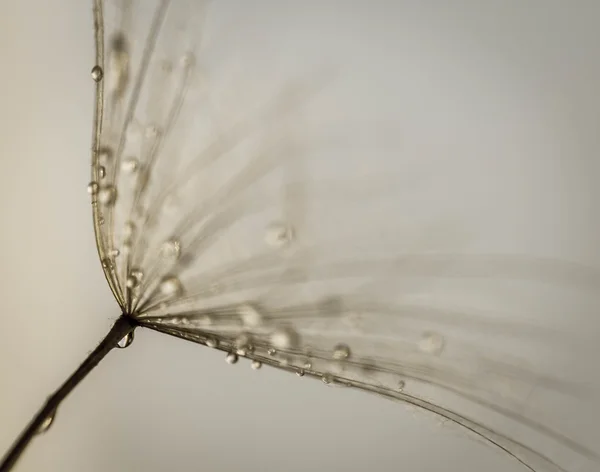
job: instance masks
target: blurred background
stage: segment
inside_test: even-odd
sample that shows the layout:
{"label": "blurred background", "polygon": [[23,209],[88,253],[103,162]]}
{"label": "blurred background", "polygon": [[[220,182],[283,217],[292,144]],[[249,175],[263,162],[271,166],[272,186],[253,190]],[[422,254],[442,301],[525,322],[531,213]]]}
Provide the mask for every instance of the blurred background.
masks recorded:
{"label": "blurred background", "polygon": [[[570,3],[555,0],[515,1],[328,1],[303,4],[262,0],[213,2],[223,25],[223,49],[270,47],[301,66],[305,54],[321,49],[347,66],[345,73],[354,77],[336,97],[340,117],[347,111],[349,123],[361,113],[403,125],[401,137],[382,133],[381,149],[414,154],[427,169],[445,168],[430,180],[431,200],[401,215],[418,226],[425,210],[459,221],[477,248],[500,247],[517,252],[558,257],[599,267],[600,259],[597,180],[600,175],[600,54],[600,4],[593,0]],[[35,441],[15,470],[22,471],[251,471],[478,470],[510,472],[525,469],[505,454],[409,408],[364,393],[334,388],[265,368],[255,373],[244,360],[232,367],[225,364],[221,353],[145,330],[139,330],[130,349],[111,353],[62,406],[50,431]],[[70,0],[3,1],[0,6],[0,154],[2,161],[0,176],[0,297],[0,452],[4,452],[44,400],[64,380],[107,331],[119,312],[102,274],[95,247],[87,184],[89,180],[94,86],[89,74],[94,58],[91,2]],[[563,416],[564,429],[580,438],[600,437],[598,406],[573,417],[571,410]],[[565,359],[556,366],[598,385],[600,375],[593,357]],[[579,328],[598,355],[599,323],[595,318]],[[591,472],[594,466],[584,461],[565,465],[570,472]],[[565,313],[562,321],[579,323],[578,318]]]}

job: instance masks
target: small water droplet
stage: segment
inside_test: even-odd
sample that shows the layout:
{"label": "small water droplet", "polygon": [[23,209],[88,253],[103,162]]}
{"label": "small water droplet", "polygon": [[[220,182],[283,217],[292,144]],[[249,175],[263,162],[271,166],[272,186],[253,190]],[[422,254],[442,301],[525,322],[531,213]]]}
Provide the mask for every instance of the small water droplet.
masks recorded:
{"label": "small water droplet", "polygon": [[134,333],[135,332],[131,331],[125,335],[117,344],[117,347],[122,349],[126,348],[131,345],[134,339]]}
{"label": "small water droplet", "polygon": [[445,341],[443,336],[437,333],[433,332],[425,332],[422,338],[419,342],[418,346],[421,351],[428,354],[435,355],[440,355],[445,347]]}
{"label": "small water droplet", "polygon": [[95,195],[98,193],[99,187],[98,183],[94,181],[93,181],[89,183],[87,187],[87,192],[91,195]]}
{"label": "small water droplet", "polygon": [[405,382],[404,380],[400,380],[398,383],[398,389],[399,391],[403,391],[405,387]]}
{"label": "small water droplet", "polygon": [[105,205],[110,205],[114,204],[116,199],[117,193],[115,187],[110,185],[102,188],[98,192],[98,201]]}
{"label": "small water droplet", "polygon": [[171,239],[166,241],[162,244],[161,251],[161,255],[165,258],[176,260],[180,258],[181,252],[181,242],[175,239]]}
{"label": "small water droplet", "polygon": [[211,348],[215,348],[218,346],[218,342],[217,340],[213,338],[210,338],[206,340],[206,346],[210,347]]}
{"label": "small water droplet", "polygon": [[167,276],[161,281],[160,286],[160,290],[163,295],[170,297],[179,295],[183,291],[183,287],[179,279],[175,276]]}
{"label": "small water droplet", "polygon": [[122,171],[128,174],[132,174],[136,172],[138,170],[139,166],[139,162],[137,158],[133,157],[128,157],[122,162],[121,167]]}
{"label": "small water droplet", "polygon": [[46,432],[50,428],[54,421],[56,414],[56,410],[54,410],[47,416],[39,426],[37,430],[37,434],[42,434]]}
{"label": "small water droplet", "polygon": [[100,216],[99,216],[98,220],[98,224],[100,225],[104,225],[105,221],[104,217]]}
{"label": "small water droplet", "polygon": [[256,360],[251,363],[251,367],[253,370],[257,370],[261,368],[262,367],[262,363],[260,361],[256,361]]}
{"label": "small water droplet", "polygon": [[305,371],[303,369],[299,369],[296,373],[297,376],[302,377],[305,375]]}
{"label": "small water droplet", "polygon": [[129,275],[126,279],[126,286],[131,289],[137,287],[139,283],[138,279],[134,276],[133,275]]}
{"label": "small water droplet", "polygon": [[95,82],[100,82],[98,81],[102,80],[103,76],[104,75],[103,70],[99,65],[95,65],[92,69],[91,71],[91,75],[93,79]]}
{"label": "small water droplet", "polygon": [[271,349],[267,349],[269,350],[267,351],[270,356],[274,356],[275,355],[277,351],[273,348],[269,348]]}
{"label": "small water droplet", "polygon": [[322,382],[327,385],[331,385],[332,384],[334,380],[332,375],[330,374],[324,374],[322,377]]}
{"label": "small water droplet", "polygon": [[228,353],[226,357],[226,362],[229,364],[233,364],[237,363],[239,359],[237,354],[233,353]]}
{"label": "small water droplet", "polygon": [[290,327],[279,327],[270,335],[270,340],[274,347],[280,349],[287,349],[295,347],[299,344],[299,340],[300,338],[298,333]]}
{"label": "small water droplet", "polygon": [[184,67],[188,67],[192,66],[195,62],[195,59],[193,53],[189,52],[182,56],[180,61],[182,66]]}
{"label": "small water droplet", "polygon": [[303,367],[306,369],[311,369],[312,367],[312,365],[310,361],[306,361],[308,362],[305,362]]}
{"label": "small water droplet", "polygon": [[159,128],[155,125],[148,125],[145,130],[145,134],[147,138],[155,138],[158,136],[159,132]]}
{"label": "small water droplet", "polygon": [[289,226],[285,225],[281,223],[273,223],[267,227],[265,235],[265,242],[270,246],[277,248],[281,248],[285,246],[290,243],[294,236],[293,229]]}
{"label": "small water droplet", "polygon": [[121,254],[120,253],[119,249],[116,249],[116,248],[109,251],[109,255],[113,257],[117,257]]}
{"label": "small water droplet", "polygon": [[344,360],[349,358],[351,354],[351,352],[349,346],[345,344],[341,343],[335,346],[333,352],[333,358],[337,360]]}
{"label": "small water droplet", "polygon": [[106,168],[103,166],[99,166],[98,169],[98,174],[100,179],[104,179],[106,175]]}
{"label": "small water droplet", "polygon": [[263,318],[260,312],[256,308],[249,304],[246,304],[239,306],[237,311],[242,321],[243,325],[249,328],[255,328],[261,326],[263,322]]}
{"label": "small water droplet", "polygon": [[115,95],[119,97],[123,95],[127,86],[129,79],[129,57],[127,40],[123,32],[117,32],[110,38],[109,49],[110,72],[109,76],[110,80],[109,88]]}
{"label": "small water droplet", "polygon": [[129,240],[133,238],[135,231],[136,227],[134,223],[131,221],[127,221],[124,223],[123,234],[124,239]]}
{"label": "small water droplet", "polygon": [[111,260],[108,258],[104,258],[101,262],[103,269],[105,269],[109,270],[113,268],[113,264]]}

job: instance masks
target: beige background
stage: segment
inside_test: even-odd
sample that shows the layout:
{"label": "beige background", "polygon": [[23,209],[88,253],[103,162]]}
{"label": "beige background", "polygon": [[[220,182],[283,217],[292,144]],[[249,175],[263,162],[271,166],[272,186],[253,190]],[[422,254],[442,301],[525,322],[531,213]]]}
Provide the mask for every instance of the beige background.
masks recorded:
{"label": "beige background", "polygon": [[[325,2],[322,15],[332,23],[338,8],[355,21],[357,37],[381,32],[381,43],[390,46],[368,60],[393,64],[397,75],[411,78],[397,87],[422,86],[413,104],[420,113],[411,119],[411,144],[428,143],[427,151],[455,160],[466,180],[473,164],[486,167],[476,156],[492,156],[527,182],[514,189],[498,187],[494,212],[471,220],[507,246],[600,264],[597,209],[600,139],[600,62],[599,3],[594,1],[380,2]],[[140,331],[131,349],[112,353],[61,408],[51,432],[36,441],[16,470],[22,471],[244,471],[367,470],[397,471],[480,470],[504,472],[523,470],[502,454],[393,403],[361,393],[337,389],[265,369],[254,373],[244,361],[233,367],[225,365],[221,354],[154,333]],[[1,232],[0,237],[0,451],[6,448],[43,400],[93,347],[118,313],[100,269],[93,240],[90,205],[84,188],[88,182],[93,90],[89,74],[93,58],[91,7],[87,1],[4,0],[0,5],[0,157]],[[255,6],[259,18],[293,21],[295,17],[265,0]],[[512,241],[510,224],[524,224],[531,229],[528,241]],[[387,116],[394,116],[394,97],[381,97],[373,90],[373,104],[388,103]],[[599,370],[583,358],[580,370],[597,381]],[[427,82],[413,73],[416,62],[431,67]],[[472,216],[477,214],[476,203],[458,192],[455,206],[474,204]],[[591,465],[571,464],[571,472],[591,472]],[[454,135],[456,147],[449,149],[444,131]],[[598,323],[588,337],[597,340]],[[223,11],[236,10],[231,1]],[[497,170],[489,169],[489,183]]]}

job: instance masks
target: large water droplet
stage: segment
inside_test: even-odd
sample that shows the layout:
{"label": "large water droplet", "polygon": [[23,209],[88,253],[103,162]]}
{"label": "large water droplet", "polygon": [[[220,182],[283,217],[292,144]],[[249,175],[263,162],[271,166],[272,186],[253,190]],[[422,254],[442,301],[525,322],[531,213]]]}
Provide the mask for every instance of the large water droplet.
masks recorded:
{"label": "large water droplet", "polygon": [[116,199],[117,193],[115,187],[110,185],[102,188],[98,192],[98,201],[105,205],[110,205],[114,204]]}
{"label": "large water droplet", "polygon": [[171,239],[166,241],[162,244],[161,251],[161,255],[165,258],[175,260],[179,259],[181,252],[181,242],[175,239]]}
{"label": "large water droplet", "polygon": [[256,328],[262,325],[263,322],[263,318],[260,312],[253,306],[248,304],[244,304],[239,307],[237,311],[239,315],[244,326],[250,328]]}
{"label": "large water droplet", "polygon": [[91,70],[91,75],[92,77],[95,82],[100,82],[98,81],[102,80],[103,76],[104,75],[103,70],[99,65],[95,65]]}
{"label": "large water droplet", "polygon": [[138,170],[139,166],[139,160],[134,157],[129,157],[124,160],[121,165],[121,169],[126,173],[131,174],[135,173]]}
{"label": "large water droplet", "polygon": [[341,343],[335,346],[333,352],[333,358],[337,360],[344,360],[349,358],[351,354],[351,352],[349,346],[345,344]]}
{"label": "large water droplet", "polygon": [[178,296],[183,290],[183,287],[180,280],[175,276],[167,276],[161,281],[160,286],[160,290],[162,294],[168,297]]}
{"label": "large water droplet", "polygon": [[251,363],[251,367],[253,370],[257,370],[261,368],[262,367],[262,363],[260,361],[256,361],[256,360]]}
{"label": "large water droplet", "polygon": [[226,362],[229,364],[233,364],[237,363],[239,359],[237,354],[233,353],[228,353],[226,357]]}
{"label": "large water droplet", "polygon": [[54,410],[47,416],[39,426],[36,432],[39,434],[45,433],[50,428],[54,421],[56,414],[56,410]]}
{"label": "large water droplet", "polygon": [[293,238],[294,234],[293,229],[289,226],[285,225],[281,223],[272,223],[267,227],[265,235],[265,242],[269,245],[276,248],[281,248],[287,245]]}
{"label": "large water droplet", "polygon": [[433,332],[425,332],[423,336],[418,345],[420,350],[425,353],[433,355],[440,355],[444,349],[445,343],[444,337],[437,333]]}
{"label": "large water droplet", "polygon": [[134,339],[134,333],[135,332],[131,331],[125,335],[117,344],[117,347],[122,349],[126,348],[131,345]]}
{"label": "large water droplet", "polygon": [[288,349],[296,347],[299,343],[300,337],[298,333],[294,329],[290,327],[279,327],[271,334],[270,339],[273,346],[278,349]]}
{"label": "large water droplet", "polygon": [[99,187],[98,183],[94,181],[93,181],[89,183],[87,187],[87,192],[91,195],[95,195],[98,193]]}

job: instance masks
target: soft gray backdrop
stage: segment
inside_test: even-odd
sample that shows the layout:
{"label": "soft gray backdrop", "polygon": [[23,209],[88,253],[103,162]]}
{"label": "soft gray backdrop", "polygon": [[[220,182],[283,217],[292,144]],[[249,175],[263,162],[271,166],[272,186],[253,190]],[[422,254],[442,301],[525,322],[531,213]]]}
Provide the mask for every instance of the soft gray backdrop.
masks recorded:
{"label": "soft gray backdrop", "polygon": [[[599,175],[600,117],[599,2],[520,1],[380,2],[324,2],[323,21],[332,21],[338,10],[354,22],[356,38],[380,35],[369,64],[394,62],[400,87],[414,87],[411,115],[405,115],[409,139],[398,143],[398,150],[421,146],[424,155],[456,159],[467,182],[471,165],[483,166],[476,156],[506,156],[500,170],[511,169],[524,179],[513,188],[498,186],[494,214],[479,222],[481,227],[502,221],[531,226],[531,238],[519,247],[599,263],[596,182]],[[244,361],[230,368],[219,353],[155,333],[140,331],[130,349],[112,353],[60,409],[50,433],[34,442],[17,471],[195,471],[416,470],[420,471],[457,470],[517,471],[522,469],[502,454],[392,402],[265,369],[254,373]],[[4,451],[40,404],[94,346],[119,313],[102,275],[94,246],[89,199],[84,190],[89,177],[93,90],[89,74],[93,59],[91,2],[70,0],[4,1],[0,9],[0,142],[1,170],[0,297],[0,450]],[[264,20],[295,22],[279,3],[263,1],[252,12]],[[511,230],[504,225],[504,232],[493,231],[511,247]],[[392,99],[373,92],[373,107]],[[465,194],[456,196],[456,208],[473,199]],[[572,472],[593,470],[582,464],[572,464]],[[416,65],[431,72],[422,77],[414,72]],[[599,375],[588,365],[591,378]]]}

